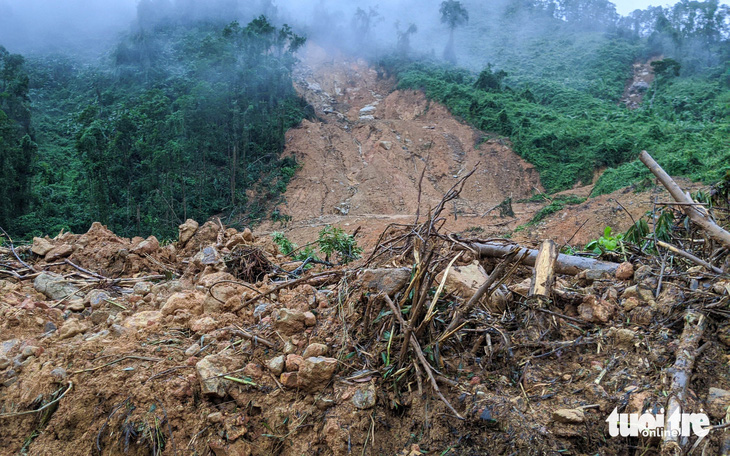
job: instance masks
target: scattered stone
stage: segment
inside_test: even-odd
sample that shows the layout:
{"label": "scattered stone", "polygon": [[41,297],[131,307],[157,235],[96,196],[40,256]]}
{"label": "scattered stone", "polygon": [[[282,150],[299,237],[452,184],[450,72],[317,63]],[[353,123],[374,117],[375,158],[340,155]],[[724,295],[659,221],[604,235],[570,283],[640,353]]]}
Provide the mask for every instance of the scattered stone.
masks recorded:
{"label": "scattered stone", "polygon": [[172,294],[162,308],[161,312],[163,316],[171,315],[179,311],[185,311],[193,315],[200,315],[203,311],[204,294],[196,291],[184,291]]}
{"label": "scattered stone", "polygon": [[286,357],[285,366],[286,370],[291,372],[294,371],[298,371],[303,360],[302,356],[294,354],[288,354]]}
{"label": "scattered stone", "polygon": [[162,317],[160,311],[142,311],[134,314],[126,319],[123,323],[123,327],[124,327],[130,330],[139,330],[148,328],[157,325],[160,321]]}
{"label": "scattered stone", "polygon": [[54,245],[46,238],[34,237],[32,246],[31,251],[38,256],[45,257],[46,254],[54,248]]}
{"label": "scattered stone", "polygon": [[570,424],[579,424],[585,422],[585,417],[584,413],[582,409],[561,409],[553,412],[553,419],[559,423]]}
{"label": "scattered stone", "polygon": [[224,419],[224,415],[220,412],[212,412],[214,413],[210,413],[207,417],[208,422],[213,423],[211,424],[221,423]]}
{"label": "scattered stone", "polygon": [[334,406],[336,402],[332,399],[319,396],[315,398],[315,405],[318,409],[323,411],[328,409]]}
{"label": "scattered stone", "polygon": [[628,280],[632,278],[634,274],[634,267],[632,263],[628,262],[622,262],[618,267],[615,273],[615,277],[620,280]]}
{"label": "scattered stone", "polygon": [[21,353],[21,358],[26,359],[32,356],[36,356],[42,353],[43,353],[43,349],[39,347],[29,345],[29,346],[24,347]]}
{"label": "scattered stone", "polygon": [[268,369],[276,376],[281,375],[284,369],[285,365],[285,358],[284,354],[279,356],[275,357],[268,361],[267,364]]}
{"label": "scattered stone", "polygon": [[253,313],[254,318],[258,319],[264,316],[264,315],[268,310],[270,306],[269,304],[263,303],[258,305],[257,305]]}
{"label": "scattered stone", "polygon": [[195,332],[200,334],[212,332],[218,326],[218,322],[210,316],[205,316],[190,323],[190,329]]}
{"label": "scattered stone", "polygon": [[95,289],[88,292],[84,298],[83,301],[94,309],[101,307],[108,303],[108,301],[112,299],[111,295],[107,292],[99,289]]}
{"label": "scattered stone", "polygon": [[304,322],[305,326],[310,327],[315,326],[316,324],[316,316],[311,312],[304,312]]}
{"label": "scattered stone", "polygon": [[294,388],[298,387],[299,382],[298,381],[298,372],[285,372],[280,375],[280,383],[285,387],[290,388]]}
{"label": "scattered stone", "polygon": [[391,150],[392,146],[392,142],[390,141],[379,141],[379,145],[382,149],[387,150]]}
{"label": "scattered stone", "polygon": [[144,281],[143,282],[139,282],[134,285],[133,289],[133,293],[137,295],[143,296],[149,294],[152,290],[152,283]]}
{"label": "scattered stone", "polygon": [[187,242],[191,239],[198,229],[199,225],[195,220],[189,219],[186,222],[179,226],[179,240],[180,244],[184,246]]}
{"label": "scattered stone", "polygon": [[255,238],[251,230],[250,230],[247,226],[242,233],[244,240],[249,243],[253,243],[255,240]]}
{"label": "scattered stone", "polygon": [[621,302],[621,307],[622,307],[624,311],[629,312],[639,306],[640,306],[640,303],[637,297],[629,297],[629,298],[623,299]]}
{"label": "scattered stone", "polygon": [[630,329],[622,328],[621,329],[611,328],[608,334],[612,336],[614,340],[615,346],[628,349],[633,348],[634,344],[634,340],[636,336],[636,333]]}
{"label": "scattered stone", "polygon": [[10,360],[4,356],[0,356],[0,370],[3,370],[7,368],[10,364]]}
{"label": "scattered stone", "polygon": [[83,300],[81,299],[77,299],[72,301],[71,301],[66,305],[66,309],[71,311],[74,312],[81,312],[85,310],[85,306]]}
{"label": "scattered stone", "polygon": [[275,328],[283,334],[288,336],[299,333],[304,329],[306,318],[303,312],[297,310],[293,310],[285,308],[278,309],[277,317],[275,321]]}
{"label": "scattered stone", "polygon": [[730,391],[713,387],[711,387],[708,392],[707,401],[706,399],[709,416],[710,415],[713,419],[720,420],[725,418],[727,411],[730,406]]}
{"label": "scattered stone", "polygon": [[353,395],[351,401],[354,406],[358,409],[363,410],[369,409],[375,406],[377,398],[376,391],[374,385],[371,383],[366,386],[357,389]]}
{"label": "scattered stone", "polygon": [[197,265],[202,266],[213,265],[218,264],[221,260],[220,254],[217,249],[213,246],[207,246],[201,251],[193,257],[192,262]]}
{"label": "scattered stone", "polygon": [[411,268],[405,267],[403,268],[395,268],[365,269],[360,275],[360,279],[364,287],[377,290],[391,296],[403,288],[411,277]]}
{"label": "scattered stone", "polygon": [[303,389],[313,391],[322,389],[327,385],[334,374],[337,366],[337,360],[333,358],[317,357],[312,357],[304,359],[299,368],[299,384]]}
{"label": "scattered stone", "polygon": [[81,324],[78,320],[74,318],[66,321],[60,329],[59,334],[59,338],[62,340],[67,339],[79,334],[83,333],[87,328]]}
{"label": "scattered stone", "polygon": [[599,323],[606,323],[613,315],[615,311],[615,306],[608,301],[601,299],[595,297],[597,296],[589,295],[585,296],[582,304],[577,308],[580,315],[585,321]]}
{"label": "scattered stone", "polygon": [[243,370],[243,374],[255,380],[261,379],[263,375],[263,371],[261,368],[261,366],[255,363],[248,363]]}
{"label": "scattered stone", "polygon": [[75,295],[79,290],[78,288],[70,283],[65,279],[61,275],[49,272],[41,272],[34,280],[33,284],[36,291],[42,293],[52,300],[58,300],[66,298],[68,296]]}
{"label": "scattered stone", "polygon": [[107,310],[97,310],[93,312],[92,312],[90,316],[90,318],[93,324],[98,325],[103,323],[106,322],[111,314],[112,313]]}
{"label": "scattered stone", "polygon": [[227,392],[227,381],[220,376],[226,373],[225,369],[221,365],[218,355],[209,355],[196,363],[195,366],[203,395],[214,395],[222,398],[226,396]]}
{"label": "scattered stone", "polygon": [[201,346],[197,343],[196,343],[192,345],[187,349],[186,348],[185,354],[187,357],[191,357],[196,355],[201,350]]}
{"label": "scattered stone", "polygon": [[48,262],[52,262],[57,260],[63,258],[70,256],[73,252],[72,246],[68,244],[62,244],[62,245],[55,247],[48,252],[45,256],[45,260]]}
{"label": "scattered stone", "polygon": [[7,356],[14,348],[20,344],[20,341],[17,339],[10,339],[0,343],[0,356]]}
{"label": "scattered stone", "polygon": [[313,357],[317,357],[326,355],[328,351],[328,347],[326,345],[319,343],[312,343],[307,347],[303,353],[302,357],[305,358]]}

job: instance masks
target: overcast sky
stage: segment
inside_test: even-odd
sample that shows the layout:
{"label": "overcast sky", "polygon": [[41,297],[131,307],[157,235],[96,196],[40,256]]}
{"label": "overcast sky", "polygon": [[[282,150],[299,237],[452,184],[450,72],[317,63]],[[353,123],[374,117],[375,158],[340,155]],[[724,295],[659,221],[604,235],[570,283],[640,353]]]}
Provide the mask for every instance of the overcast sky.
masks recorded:
{"label": "overcast sky", "polygon": [[649,6],[664,6],[667,4],[672,4],[677,2],[671,2],[652,0],[613,0],[612,2],[616,5],[616,9],[619,14],[625,16],[637,9],[645,9]]}

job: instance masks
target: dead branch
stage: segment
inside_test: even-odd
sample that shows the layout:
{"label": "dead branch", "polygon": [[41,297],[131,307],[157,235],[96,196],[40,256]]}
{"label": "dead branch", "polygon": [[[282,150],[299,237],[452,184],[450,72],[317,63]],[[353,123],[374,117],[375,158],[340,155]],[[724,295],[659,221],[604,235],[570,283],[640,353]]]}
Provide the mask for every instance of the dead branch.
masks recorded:
{"label": "dead branch", "polygon": [[249,306],[260,299],[283,289],[312,280],[329,276],[343,275],[346,271],[344,269],[339,271],[330,271],[309,276],[289,281],[286,282],[264,293],[259,292],[258,295],[244,302],[232,312],[236,313],[244,308]]}
{"label": "dead branch", "polygon": [[708,270],[718,274],[722,274],[724,272],[720,269],[703,260],[687,252],[665,242],[658,240],[656,240],[657,245],[666,249],[691,261],[696,264],[704,267]]}
{"label": "dead branch", "polygon": [[685,399],[686,393],[698,352],[698,347],[708,321],[703,314],[693,310],[688,310],[684,317],[685,324],[676,353],[676,359],[671,371],[670,387],[665,416],[665,436],[662,444],[661,455],[666,456],[679,456],[683,452],[678,440],[681,431],[680,424],[676,418],[681,411],[681,406]]}
{"label": "dead branch", "polygon": [[685,214],[694,222],[698,225],[711,237],[727,247],[730,247],[730,233],[725,230],[710,219],[707,213],[700,210],[693,200],[686,195],[676,183],[658,164],[646,151],[642,151],[639,158],[649,169],[677,202],[682,204],[680,207]]}
{"label": "dead branch", "polygon": [[[464,418],[459,414],[442,394],[439,388],[430,365],[425,358],[421,349],[420,345],[414,336],[410,336],[410,343],[416,354],[422,366],[426,372],[434,391],[458,419],[464,420]],[[391,309],[402,328],[406,328],[407,324],[403,318],[399,309],[397,309],[394,303],[387,295],[383,294],[383,297],[388,305]]]}
{"label": "dead branch", "polygon": [[23,261],[19,256],[17,252],[13,243],[13,241],[9,234],[1,227],[0,226],[0,230],[7,238],[9,242],[11,251],[17,260],[25,267],[30,270],[34,272],[38,272],[34,268]]}
{"label": "dead branch", "polygon": [[545,298],[549,298],[554,280],[554,273],[555,265],[558,255],[557,245],[551,240],[544,240],[536,257],[536,262],[530,290],[528,296],[535,296]]}

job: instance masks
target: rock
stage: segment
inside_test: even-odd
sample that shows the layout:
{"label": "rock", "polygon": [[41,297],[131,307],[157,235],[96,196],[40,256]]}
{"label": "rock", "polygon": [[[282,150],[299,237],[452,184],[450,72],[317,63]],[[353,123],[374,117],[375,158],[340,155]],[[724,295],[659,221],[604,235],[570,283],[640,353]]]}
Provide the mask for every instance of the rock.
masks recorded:
{"label": "rock", "polygon": [[184,246],[187,242],[191,239],[198,229],[199,225],[195,220],[189,219],[186,222],[179,226],[179,243]]}
{"label": "rock", "polygon": [[368,115],[372,115],[376,110],[377,108],[373,105],[368,105],[359,110],[360,117],[361,116]]}
{"label": "rock", "polygon": [[171,315],[179,311],[184,311],[194,315],[201,315],[203,311],[203,306],[204,296],[200,292],[187,290],[189,291],[177,292],[170,296],[162,308],[161,312],[163,316]]}
{"label": "rock", "polygon": [[375,289],[388,295],[391,296],[403,288],[411,277],[411,268],[405,267],[403,268],[395,268],[365,269],[359,276],[364,288]]}
{"label": "rock", "polygon": [[111,295],[107,292],[103,290],[97,289],[89,291],[83,299],[84,303],[90,305],[94,309],[101,307],[108,303],[112,299]]}
{"label": "rock", "polygon": [[288,336],[299,333],[304,329],[306,317],[305,317],[303,312],[296,310],[291,310],[286,308],[278,309],[277,317],[275,321],[275,328],[283,334]]}
{"label": "rock", "polygon": [[612,317],[615,311],[615,306],[608,301],[598,298],[592,294],[585,296],[582,304],[578,306],[578,311],[580,315],[585,321],[597,323],[605,323]]}
{"label": "rock", "polygon": [[682,304],[685,299],[685,295],[681,288],[670,282],[663,285],[660,295],[656,299],[657,311],[664,316],[669,315],[674,307]]}
{"label": "rock", "polygon": [[302,357],[305,358],[322,356],[326,355],[328,351],[328,347],[326,345],[319,343],[311,343],[304,351]]}
{"label": "rock", "polygon": [[623,299],[621,302],[621,307],[622,307],[624,311],[629,312],[634,309],[640,305],[638,298],[634,297],[628,297],[630,298]]}
{"label": "rock", "polygon": [[197,333],[207,333],[211,332],[217,328],[218,322],[210,316],[205,316],[201,318],[191,322],[190,327],[191,330]]}
{"label": "rock", "polygon": [[37,354],[41,354],[44,350],[40,348],[35,346],[32,346],[28,345],[30,346],[25,346],[21,352],[21,356],[24,360],[32,356],[36,356]]}
{"label": "rock", "polygon": [[45,323],[44,328],[44,333],[51,333],[56,331],[57,329],[57,327],[53,322],[49,321]]}
{"label": "rock", "polygon": [[242,234],[245,241],[249,243],[253,243],[255,240],[255,238],[251,230],[247,227],[248,228],[245,228]]}
{"label": "rock", "polygon": [[608,334],[614,338],[614,344],[618,347],[629,349],[634,347],[634,341],[636,334],[634,331],[624,328],[619,329],[611,328]]}
{"label": "rock", "polygon": [[35,279],[33,283],[35,290],[45,295],[52,300],[59,300],[75,294],[79,292],[79,289],[64,279],[61,275],[48,272],[41,272]]}
{"label": "rock", "polygon": [[187,357],[191,357],[196,355],[201,350],[201,346],[197,343],[196,343],[192,345],[187,349],[184,352]]}
{"label": "rock", "polygon": [[14,348],[20,344],[20,341],[17,339],[10,339],[0,343],[0,356],[7,356]]}
{"label": "rock", "polygon": [[334,374],[337,366],[337,360],[333,358],[317,357],[312,357],[304,359],[299,368],[299,383],[300,387],[306,390],[314,391],[324,389]]}
{"label": "rock", "polygon": [[77,300],[70,301],[65,307],[66,309],[71,311],[74,312],[81,312],[85,310],[85,306],[83,300],[79,299],[75,299]]}
{"label": "rock", "polygon": [[303,360],[302,356],[294,354],[289,354],[286,356],[285,367],[286,371],[292,372],[293,371],[298,371]]}
{"label": "rock", "polygon": [[111,312],[107,310],[96,310],[91,313],[90,318],[92,322],[92,323],[97,325],[106,322],[111,314]]}
{"label": "rock", "polygon": [[724,419],[726,415],[728,407],[730,407],[730,391],[713,387],[710,387],[708,393],[707,399],[706,401],[709,415],[716,420]]}
{"label": "rock", "polygon": [[276,376],[281,375],[284,369],[285,365],[285,358],[284,354],[279,356],[275,357],[268,361],[266,365],[271,372]]}
{"label": "rock", "polygon": [[299,386],[298,377],[298,372],[285,372],[280,375],[280,382],[284,387],[291,388],[295,388]]}
{"label": "rock", "polygon": [[[482,284],[488,279],[488,275],[480,264],[476,261],[464,266],[453,266],[449,271],[444,288],[447,293],[453,293],[467,300],[471,298]],[[435,283],[440,284],[446,271],[444,269],[436,278]]]}
{"label": "rock", "polygon": [[63,244],[53,248],[46,254],[45,259],[48,262],[52,262],[62,258],[68,257],[73,253],[73,249],[71,245],[67,244]]}
{"label": "rock", "polygon": [[254,318],[258,319],[264,316],[264,315],[268,310],[270,306],[270,305],[266,303],[262,303],[262,304],[257,305],[253,313]]}
{"label": "rock", "polygon": [[712,288],[714,292],[721,295],[730,294],[730,281],[720,281],[713,284]]}
{"label": "rock", "polygon": [[375,388],[373,384],[368,384],[368,385],[357,389],[353,395],[351,399],[352,404],[358,409],[363,410],[369,409],[375,406],[377,398],[376,392]]}
{"label": "rock", "polygon": [[160,311],[142,311],[134,314],[126,319],[123,323],[123,327],[132,330],[139,330],[148,328],[158,324],[162,317]]}
{"label": "rock", "polygon": [[585,422],[585,417],[584,413],[582,409],[561,409],[553,412],[553,420],[554,420],[560,423],[569,424],[579,424]]}
{"label": "rock", "polygon": [[587,282],[589,284],[595,281],[606,280],[610,278],[610,274],[606,271],[594,269],[588,269],[582,271],[576,275],[577,279]]}
{"label": "rock", "polygon": [[632,263],[628,262],[622,262],[618,267],[615,273],[615,277],[620,280],[628,280],[632,278],[634,273],[634,267]]}
{"label": "rock", "polygon": [[642,306],[636,308],[630,312],[630,318],[632,323],[642,326],[649,326],[651,323],[656,313],[655,307],[650,306]]}
{"label": "rock", "polygon": [[244,238],[243,233],[238,233],[230,238],[226,243],[225,245],[226,249],[231,250],[232,250],[237,246],[242,244],[246,244],[247,242]]}
{"label": "rock", "polygon": [[247,442],[242,440],[233,441],[229,439],[228,445],[220,441],[212,441],[208,444],[210,449],[215,456],[250,456],[252,453],[251,445]]}
{"label": "rock", "polygon": [[527,278],[521,282],[512,285],[508,287],[509,290],[521,296],[526,297],[528,294],[531,287],[531,279]]}
{"label": "rock", "polygon": [[159,243],[158,239],[154,236],[149,236],[147,239],[141,242],[136,246],[132,248],[131,252],[141,256],[147,255],[151,254],[155,252],[159,249]]}
{"label": "rock", "polygon": [[260,365],[253,363],[248,363],[243,370],[243,374],[255,380],[260,380],[263,375],[263,371]]}
{"label": "rock", "polygon": [[217,249],[213,246],[207,246],[193,257],[192,260],[193,263],[199,266],[215,265],[221,262],[221,258],[220,254]]}
{"label": "rock", "polygon": [[646,281],[651,282],[659,279],[653,278],[653,273],[651,267],[648,265],[644,265],[636,269],[634,273],[634,279],[637,283]]}
{"label": "rock", "polygon": [[5,369],[10,365],[10,361],[7,357],[3,356],[0,356],[0,370],[4,370]]}
{"label": "rock", "polygon": [[31,251],[35,254],[39,256],[43,257],[50,251],[55,247],[47,238],[34,237],[32,246]]}
{"label": "rock", "polygon": [[392,146],[392,142],[390,141],[379,141],[379,143],[378,143],[381,148],[385,150],[391,150]]}
{"label": "rock", "polygon": [[195,365],[203,395],[214,395],[222,398],[227,395],[227,381],[219,376],[225,374],[226,371],[219,361],[219,355],[209,355],[199,361]]}
{"label": "rock", "polygon": [[50,375],[53,380],[54,381],[58,383],[62,382],[66,379],[67,375],[67,373],[65,369],[61,367],[60,367],[53,369],[50,373]]}
{"label": "rock", "polygon": [[310,327],[315,326],[316,324],[316,316],[311,312],[304,312],[303,314],[304,318],[304,322],[305,326]]}
{"label": "rock", "polygon": [[214,424],[219,423],[221,423],[224,419],[223,414],[220,412],[212,412],[214,413],[210,413],[207,417],[207,421]]}
{"label": "rock", "polygon": [[76,335],[83,333],[87,328],[81,324],[78,320],[74,318],[67,321],[61,326],[59,333],[59,337],[61,340],[70,338]]}
{"label": "rock", "polygon": [[143,296],[149,294],[152,290],[152,283],[143,281],[144,282],[139,282],[134,285],[133,289],[133,293],[137,295]]}

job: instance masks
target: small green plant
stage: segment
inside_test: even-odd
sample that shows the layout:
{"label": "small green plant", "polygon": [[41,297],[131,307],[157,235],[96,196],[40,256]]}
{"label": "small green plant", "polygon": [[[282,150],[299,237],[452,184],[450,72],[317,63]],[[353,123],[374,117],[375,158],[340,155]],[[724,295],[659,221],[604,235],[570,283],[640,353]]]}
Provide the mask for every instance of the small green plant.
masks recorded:
{"label": "small green plant", "polygon": [[277,245],[283,255],[287,255],[291,254],[295,250],[296,250],[298,246],[290,241],[282,232],[273,232],[271,236],[273,240]]}
{"label": "small green plant", "polygon": [[624,240],[631,243],[636,245],[641,246],[644,241],[644,239],[650,232],[649,226],[647,222],[642,218],[635,222],[627,231],[624,236]]}
{"label": "small green plant", "polygon": [[602,254],[608,252],[612,252],[616,251],[623,241],[624,235],[620,233],[615,235],[612,234],[612,228],[608,226],[604,230],[604,234],[599,238],[590,242],[586,245],[585,250],[598,254]]}
{"label": "small green plant", "polygon": [[360,258],[363,249],[357,246],[357,243],[353,236],[346,233],[341,228],[329,226],[325,226],[319,233],[318,241],[320,252],[325,255],[325,260],[329,262],[331,254],[338,253],[341,263],[345,264],[353,260]]}

